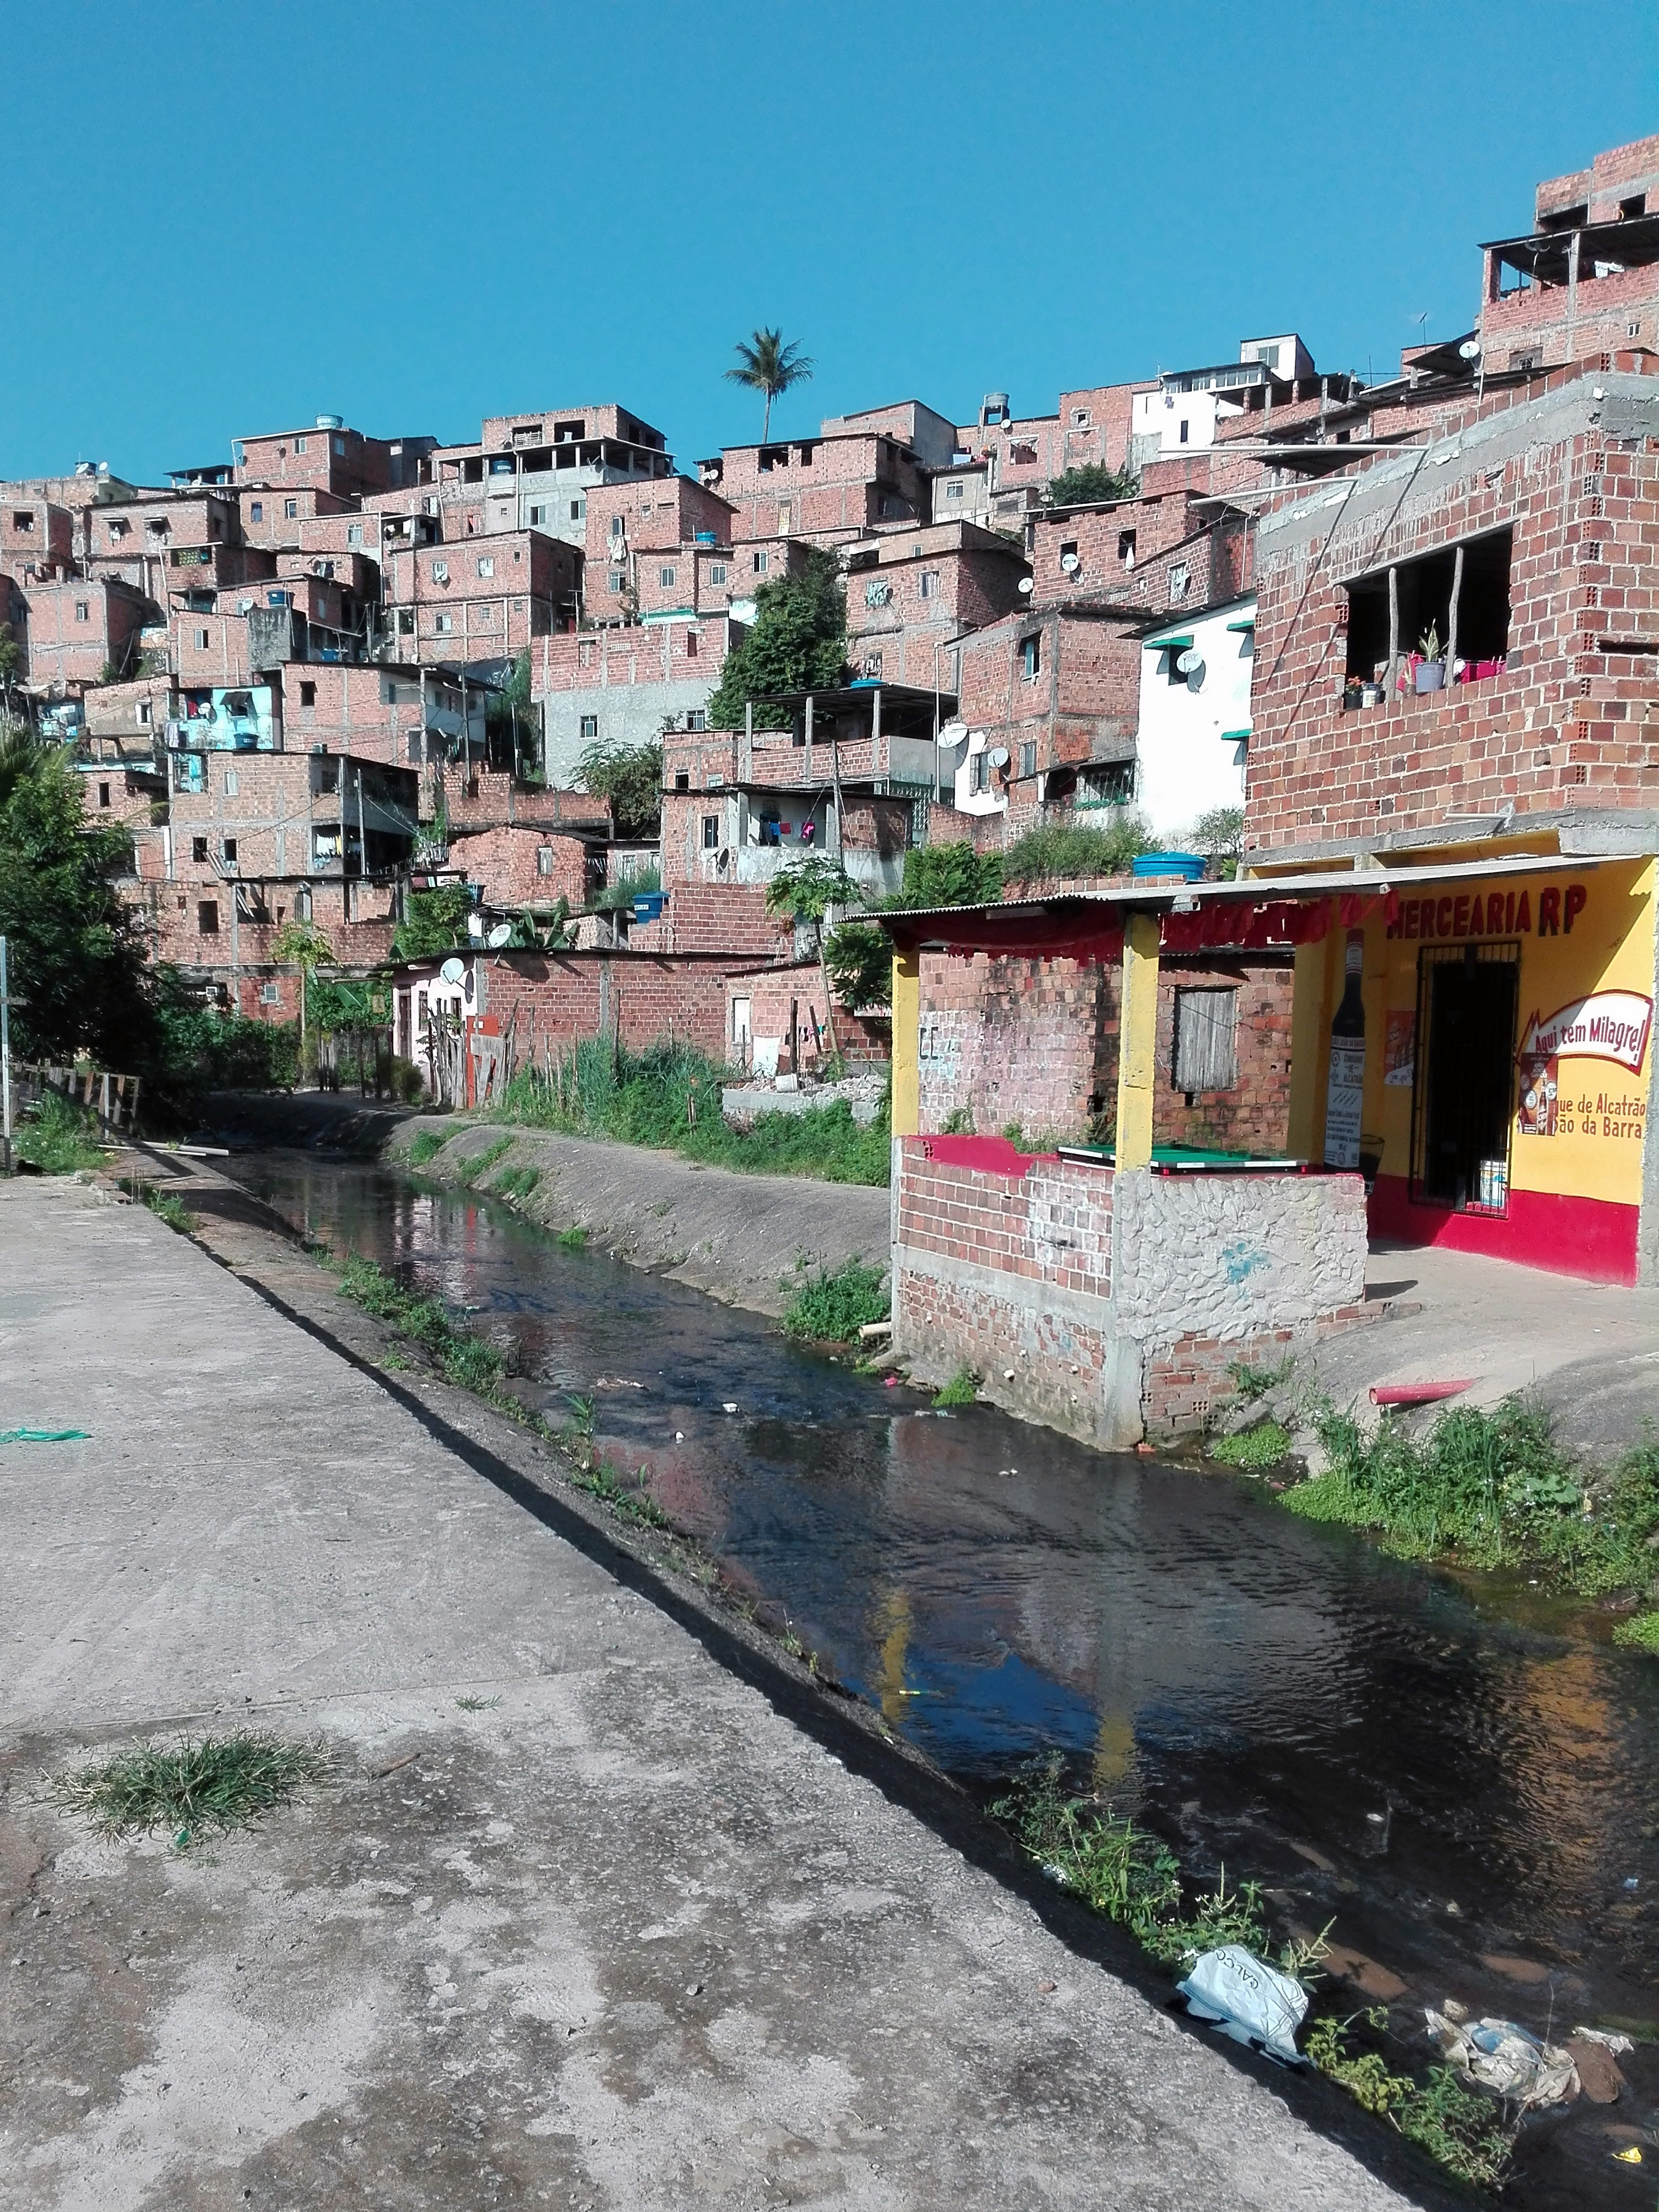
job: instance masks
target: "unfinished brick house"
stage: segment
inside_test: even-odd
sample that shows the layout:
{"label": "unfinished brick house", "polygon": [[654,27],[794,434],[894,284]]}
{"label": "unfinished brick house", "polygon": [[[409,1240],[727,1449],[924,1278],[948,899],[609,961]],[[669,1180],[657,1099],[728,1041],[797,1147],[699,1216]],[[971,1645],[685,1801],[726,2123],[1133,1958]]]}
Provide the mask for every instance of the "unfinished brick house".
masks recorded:
{"label": "unfinished brick house", "polygon": [[522,416],[485,418],[478,443],[438,448],[428,457],[429,480],[434,488],[426,511],[441,519],[444,539],[534,528],[579,549],[586,547],[586,497],[596,487],[671,478],[674,467],[662,434],[616,404],[545,410]]}
{"label": "unfinished brick house", "polygon": [[370,437],[345,425],[339,416],[323,415],[301,428],[247,436],[233,441],[234,480],[238,486],[260,485],[278,492],[298,487],[353,499],[392,489],[404,469],[416,469],[419,448],[431,449],[431,440],[386,440]]}
{"label": "unfinished brick house", "polygon": [[849,542],[842,551],[846,579],[848,664],[854,673],[866,679],[930,689],[941,683],[954,689],[955,670],[947,649],[963,635],[1012,613],[1024,603],[1020,586],[1030,573],[1022,546],[1005,536],[962,522],[950,522]]}
{"label": "unfinished brick house", "polygon": [[583,751],[594,742],[631,745],[654,740],[668,728],[701,728],[735,633],[730,618],[718,614],[696,618],[669,617],[652,623],[543,636],[532,647],[532,695],[540,714],[544,773],[549,781],[568,786],[576,781],[576,765]]}
{"label": "unfinished brick house", "polygon": [[260,1018],[288,1020],[297,1015],[298,972],[274,958],[275,939],[289,919],[314,921],[343,972],[364,974],[387,958],[416,845],[418,779],[413,772],[336,755],[257,754],[175,750],[167,757],[168,821],[134,832],[138,878],[133,894],[155,959],[169,963],[220,1002]]}
{"label": "unfinished brick house", "polygon": [[1597,155],[1590,168],[1539,184],[1530,234],[1484,245],[1485,277],[1477,333],[1487,371],[1538,369],[1636,349],[1659,353],[1659,137],[1650,137]]}
{"label": "unfinished brick house", "polygon": [[932,510],[927,471],[918,455],[896,437],[874,431],[837,435],[822,433],[814,437],[726,448],[720,456],[699,463],[700,482],[732,505],[733,542],[794,538],[821,544],[835,544],[884,526],[912,524],[928,520]]}
{"label": "unfinished brick house", "polygon": [[497,532],[483,543],[385,547],[382,556],[383,614],[387,633],[400,657],[424,665],[496,663],[509,661],[536,639],[575,625],[580,612],[583,556],[576,547],[539,530]]}

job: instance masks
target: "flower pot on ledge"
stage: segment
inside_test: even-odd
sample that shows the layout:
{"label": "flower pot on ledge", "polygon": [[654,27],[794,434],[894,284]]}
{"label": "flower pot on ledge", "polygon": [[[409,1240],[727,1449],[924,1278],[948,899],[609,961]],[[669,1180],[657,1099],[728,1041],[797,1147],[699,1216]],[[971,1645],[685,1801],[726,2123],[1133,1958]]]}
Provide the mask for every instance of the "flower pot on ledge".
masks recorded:
{"label": "flower pot on ledge", "polygon": [[1417,663],[1414,671],[1415,690],[1419,695],[1438,691],[1444,687],[1445,665],[1443,660],[1421,660]]}

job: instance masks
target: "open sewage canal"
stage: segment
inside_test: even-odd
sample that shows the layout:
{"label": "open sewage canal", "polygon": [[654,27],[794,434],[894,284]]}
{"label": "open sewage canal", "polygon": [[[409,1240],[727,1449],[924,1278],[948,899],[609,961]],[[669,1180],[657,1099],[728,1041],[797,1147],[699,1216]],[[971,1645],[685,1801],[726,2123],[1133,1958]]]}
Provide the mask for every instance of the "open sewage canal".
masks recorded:
{"label": "open sewage canal", "polygon": [[388,1170],[291,1152],[234,1159],[236,1177],[307,1234],[440,1295],[516,1358],[516,1389],[560,1420],[569,1393],[593,1400],[595,1437],[631,1470],[644,1468],[657,1500],[889,1722],[984,1799],[1030,1754],[1059,1747],[1078,1776],[1164,1836],[1191,1875],[1262,1881],[1278,1932],[1334,1926],[1354,2008],[1388,2000],[1403,2066],[1429,2058],[1421,2008],[1448,1998],[1559,2037],[1580,2023],[1635,2036],[1620,2100],[1534,2115],[1522,2131],[1505,2201],[1529,2209],[1653,2204],[1659,2181],[1659,1854],[1654,1780],[1659,1741],[1659,1662],[1613,1649],[1584,1609],[1391,1560],[1355,1534],[1287,1516],[1264,1485],[1097,1453],[982,1407],[937,1414],[920,1392],[884,1387],[789,1343],[773,1323],[595,1253],[567,1250],[498,1205],[417,1188]]}

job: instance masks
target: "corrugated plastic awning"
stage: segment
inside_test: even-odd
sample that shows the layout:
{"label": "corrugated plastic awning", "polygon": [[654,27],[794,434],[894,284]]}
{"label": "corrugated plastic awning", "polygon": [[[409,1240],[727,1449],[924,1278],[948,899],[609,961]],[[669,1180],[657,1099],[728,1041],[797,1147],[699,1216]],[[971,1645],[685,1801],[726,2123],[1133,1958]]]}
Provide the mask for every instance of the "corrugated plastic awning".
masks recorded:
{"label": "corrugated plastic awning", "polygon": [[1607,854],[1589,856],[1522,855],[1381,871],[1331,871],[1206,883],[1142,878],[1131,884],[971,906],[890,911],[869,917],[908,948],[1085,960],[1116,959],[1121,956],[1123,924],[1129,912],[1155,912],[1165,917],[1163,942],[1167,951],[1277,949],[1322,939],[1332,925],[1355,928],[1377,911],[1393,919],[1400,900],[1431,885],[1483,882],[1598,866],[1640,856]]}
{"label": "corrugated plastic awning", "polygon": [[1154,635],[1143,641],[1144,649],[1157,650],[1188,650],[1194,645],[1194,636],[1190,634]]}
{"label": "corrugated plastic awning", "polygon": [[1246,618],[1229,623],[1225,627],[1228,633],[1247,633],[1253,632],[1256,625],[1255,617]]}

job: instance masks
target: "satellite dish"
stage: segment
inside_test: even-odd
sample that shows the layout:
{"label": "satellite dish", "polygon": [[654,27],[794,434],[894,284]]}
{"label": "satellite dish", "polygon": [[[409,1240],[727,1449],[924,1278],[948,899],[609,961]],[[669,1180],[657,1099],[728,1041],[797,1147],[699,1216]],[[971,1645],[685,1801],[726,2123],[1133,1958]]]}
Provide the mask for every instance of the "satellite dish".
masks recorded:
{"label": "satellite dish", "polygon": [[1081,565],[1079,557],[1076,553],[1067,552],[1060,556],[1060,565],[1063,572],[1069,575],[1078,571]]}
{"label": "satellite dish", "polygon": [[1457,349],[1462,359],[1471,362],[1478,361],[1481,356],[1483,349],[1478,339],[1471,338],[1462,343]]}
{"label": "satellite dish", "polygon": [[952,720],[943,726],[937,734],[936,744],[941,749],[951,749],[969,736],[968,725],[958,720]]}
{"label": "satellite dish", "polygon": [[1029,576],[1020,578],[1018,588],[1022,594],[1030,595],[1034,588],[1034,580]]}
{"label": "satellite dish", "polygon": [[513,933],[512,925],[503,922],[496,925],[489,930],[486,940],[488,946],[494,950],[499,950],[507,946]]}
{"label": "satellite dish", "polygon": [[1188,647],[1179,653],[1176,665],[1178,672],[1184,675],[1201,674],[1205,665],[1202,653],[1194,647]]}
{"label": "satellite dish", "polygon": [[991,750],[989,757],[990,762],[993,766],[999,769],[1006,767],[1010,762],[1011,755],[1008,748],[1005,746],[998,746]]}
{"label": "satellite dish", "polygon": [[466,971],[463,961],[453,956],[444,961],[440,971],[441,981],[453,987],[461,983]]}

